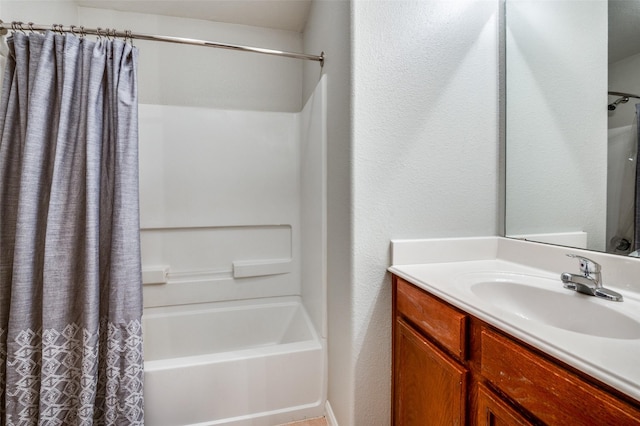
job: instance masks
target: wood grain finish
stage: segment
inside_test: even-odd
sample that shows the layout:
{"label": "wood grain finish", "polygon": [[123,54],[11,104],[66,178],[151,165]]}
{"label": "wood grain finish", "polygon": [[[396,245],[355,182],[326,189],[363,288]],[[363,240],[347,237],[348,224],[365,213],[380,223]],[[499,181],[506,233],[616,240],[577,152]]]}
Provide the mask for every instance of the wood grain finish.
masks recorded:
{"label": "wood grain finish", "polygon": [[477,397],[477,416],[476,421],[478,426],[531,426],[533,424],[517,411],[501,399],[484,385],[479,383]]}
{"label": "wood grain finish", "polygon": [[434,345],[419,334],[400,318],[395,321],[394,364],[394,415],[393,424],[397,426],[465,425],[466,388],[467,371]]}
{"label": "wood grain finish", "polygon": [[498,330],[479,319],[463,312],[421,289],[395,276],[393,282],[393,370],[392,391],[393,395],[392,422],[394,426],[413,426],[465,424],[484,426],[526,426],[530,425],[593,426],[640,426],[640,402],[620,393],[589,376]]}
{"label": "wood grain finish", "polygon": [[640,411],[615,398],[584,380],[500,334],[484,328],[482,335],[481,374],[503,392],[529,412],[545,423],[555,425],[640,425]]}
{"label": "wood grain finish", "polygon": [[422,290],[403,280],[398,277],[397,282],[396,308],[398,312],[423,331],[432,337],[447,350],[460,360],[466,360],[466,349],[467,315],[448,305]]}

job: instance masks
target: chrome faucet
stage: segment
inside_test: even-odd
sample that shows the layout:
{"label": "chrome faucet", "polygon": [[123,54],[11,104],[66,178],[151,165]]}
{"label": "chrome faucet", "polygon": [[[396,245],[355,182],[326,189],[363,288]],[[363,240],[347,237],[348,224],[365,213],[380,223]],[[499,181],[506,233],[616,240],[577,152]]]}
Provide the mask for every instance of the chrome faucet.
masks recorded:
{"label": "chrome faucet", "polygon": [[613,301],[623,301],[623,296],[612,290],[603,287],[602,283],[601,266],[593,260],[574,254],[567,254],[568,257],[577,258],[579,262],[579,268],[583,275],[572,274],[565,272],[560,275],[565,288],[589,295],[598,297]]}

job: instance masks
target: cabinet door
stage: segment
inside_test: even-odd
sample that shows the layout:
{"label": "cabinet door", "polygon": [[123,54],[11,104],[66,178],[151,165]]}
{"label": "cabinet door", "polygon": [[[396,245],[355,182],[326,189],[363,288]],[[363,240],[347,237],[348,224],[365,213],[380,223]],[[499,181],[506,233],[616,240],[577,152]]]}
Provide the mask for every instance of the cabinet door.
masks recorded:
{"label": "cabinet door", "polygon": [[467,371],[415,331],[401,319],[397,317],[396,322],[394,353],[394,410],[393,414],[395,426],[463,425],[465,421],[466,389],[466,381]]}
{"label": "cabinet door", "polygon": [[484,386],[479,383],[478,389],[477,426],[529,426],[533,424],[510,406],[494,393]]}

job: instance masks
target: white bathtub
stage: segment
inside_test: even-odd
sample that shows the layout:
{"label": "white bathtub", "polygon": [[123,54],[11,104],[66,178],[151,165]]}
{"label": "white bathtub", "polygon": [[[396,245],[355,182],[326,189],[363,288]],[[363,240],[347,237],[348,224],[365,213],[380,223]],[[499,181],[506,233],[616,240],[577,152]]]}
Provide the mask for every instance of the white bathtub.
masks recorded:
{"label": "white bathtub", "polygon": [[145,424],[149,426],[170,425],[234,425],[269,426],[323,414],[325,362],[323,346],[298,298],[288,297],[155,308],[147,308],[143,317],[145,346]]}

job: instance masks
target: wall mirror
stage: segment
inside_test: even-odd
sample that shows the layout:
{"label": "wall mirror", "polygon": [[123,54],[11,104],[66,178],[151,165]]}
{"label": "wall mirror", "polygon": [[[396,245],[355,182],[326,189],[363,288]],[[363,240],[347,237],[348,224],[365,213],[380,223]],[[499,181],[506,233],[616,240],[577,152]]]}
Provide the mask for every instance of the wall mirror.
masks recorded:
{"label": "wall mirror", "polygon": [[638,130],[636,104],[640,104],[640,0],[505,0],[505,6],[505,160],[505,236],[619,254],[629,255],[640,249],[640,214],[635,211],[640,202],[636,189]]}

